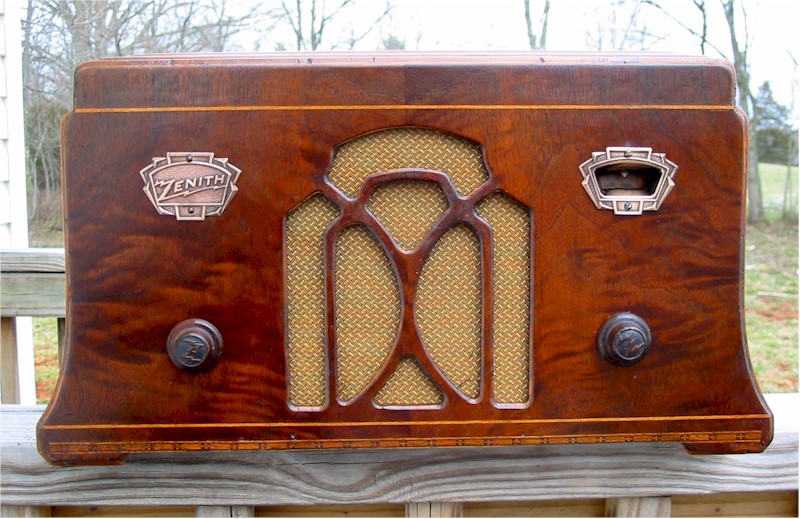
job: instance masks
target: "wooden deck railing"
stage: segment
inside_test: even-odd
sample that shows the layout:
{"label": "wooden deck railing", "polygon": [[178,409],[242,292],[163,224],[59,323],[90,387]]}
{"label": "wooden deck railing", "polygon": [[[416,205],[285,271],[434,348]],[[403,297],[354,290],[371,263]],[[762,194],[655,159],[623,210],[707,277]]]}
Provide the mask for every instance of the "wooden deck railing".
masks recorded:
{"label": "wooden deck railing", "polygon": [[65,266],[63,249],[25,249],[23,250],[0,250],[0,363],[0,391],[2,404],[15,404],[19,402],[19,385],[17,341],[14,317],[24,316],[57,318],[59,347],[63,343],[65,308]]}
{"label": "wooden deck railing", "polygon": [[[471,516],[543,515],[626,516],[798,516],[798,394],[773,394],[766,398],[775,415],[775,437],[770,447],[762,454],[690,456],[677,444],[624,444],[352,451],[265,451],[253,453],[179,453],[134,455],[122,466],[51,467],[37,454],[34,429],[43,406],[0,405],[0,494],[3,516],[82,515],[181,515],[242,517],[278,515]],[[5,324],[10,316],[28,315],[64,318],[63,251],[44,251],[0,252],[0,314]],[[13,336],[3,335],[2,353],[4,389],[14,375],[7,365],[14,357]]]}

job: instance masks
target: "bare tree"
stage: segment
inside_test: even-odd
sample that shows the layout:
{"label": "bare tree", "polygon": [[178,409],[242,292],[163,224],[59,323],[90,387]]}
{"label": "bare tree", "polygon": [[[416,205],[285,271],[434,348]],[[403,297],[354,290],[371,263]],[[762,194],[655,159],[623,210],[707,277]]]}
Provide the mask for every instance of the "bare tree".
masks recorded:
{"label": "bare tree", "polygon": [[[345,18],[347,13],[351,12],[356,8],[357,0],[340,0],[332,7],[323,0],[295,0],[293,4],[288,0],[281,0],[281,6],[275,13],[277,20],[290,26],[294,36],[294,48],[299,51],[318,50],[324,48],[323,39],[329,32],[329,28],[336,20]],[[327,49],[343,48],[352,49],[375,29],[390,13],[392,9],[392,5],[388,0],[381,12],[363,26],[349,25],[349,34],[342,36],[332,44],[327,45]],[[285,50],[288,46],[281,42],[277,44],[279,50]]]}
{"label": "bare tree", "polygon": [[750,64],[748,52],[752,43],[749,33],[746,14],[742,6],[741,10],[744,32],[743,39],[737,32],[735,16],[736,11],[735,0],[721,0],[729,32],[731,49],[733,54],[733,62],[736,73],[738,104],[747,114],[750,119],[747,172],[748,182],[748,221],[752,223],[764,220],[764,209],[761,182],[758,168],[759,160],[756,131],[758,124],[758,113],[756,99],[750,86],[751,81]]}
{"label": "bare tree", "polygon": [[701,27],[699,30],[694,27],[692,22],[674,16],[670,11],[666,9],[656,0],[641,0],[642,4],[654,7],[691,35],[697,38],[702,55],[707,55],[708,46],[721,56],[725,56],[727,54],[712,43],[708,38],[708,6],[705,0],[691,0],[698,12],[701,18]]}
{"label": "bare tree", "polygon": [[[32,216],[40,212],[39,195],[57,205],[60,182],[59,137],[61,119],[71,107],[73,71],[80,62],[110,56],[118,56],[149,52],[223,51],[233,36],[260,13],[253,9],[235,16],[227,12],[225,0],[39,0],[29,2],[24,29],[23,67],[26,126],[27,166],[31,200],[29,206]],[[44,207],[50,212],[58,212],[58,207]],[[50,215],[53,220],[60,221],[60,217]]]}
{"label": "bare tree", "polygon": [[657,36],[649,30],[643,16],[641,16],[643,0],[615,0],[596,10],[597,26],[593,32],[586,31],[586,45],[593,50],[647,50],[663,38],[663,36]]}
{"label": "bare tree", "polygon": [[[750,119],[747,169],[748,185],[748,222],[754,223],[764,220],[764,210],[761,183],[758,168],[759,155],[755,130],[757,122],[756,98],[750,86],[751,80],[749,50],[752,45],[752,39],[747,22],[747,13],[742,5],[736,6],[736,0],[718,0],[728,30],[730,51],[724,51],[721,44],[715,44],[708,39],[708,30],[709,10],[713,8],[706,0],[692,0],[700,16],[700,29],[695,28],[695,24],[682,20],[675,16],[657,0],[641,0],[646,4],[654,7],[671,19],[690,34],[697,38],[701,50],[704,54],[709,48],[733,63],[736,74],[737,90],[737,101],[740,108],[744,110]],[[741,14],[741,25],[737,22]]]}
{"label": "bare tree", "polygon": [[534,28],[531,11],[530,0],[523,0],[524,4],[526,26],[530,49],[534,50],[545,49],[550,9],[550,0],[544,0],[540,16],[538,22],[538,35]]}
{"label": "bare tree", "polygon": [[[787,220],[797,220],[797,189],[792,187],[793,167],[797,164],[798,156],[798,137],[796,120],[789,124],[790,136],[786,152],[786,173],[784,187],[784,197],[782,211],[782,219]],[[792,81],[790,113],[795,113],[796,103],[796,97],[798,89],[798,61],[792,53],[789,53],[792,63]]]}
{"label": "bare tree", "polygon": [[382,48],[385,50],[406,50],[406,45],[405,41],[395,35],[391,34],[390,35],[382,39]]}

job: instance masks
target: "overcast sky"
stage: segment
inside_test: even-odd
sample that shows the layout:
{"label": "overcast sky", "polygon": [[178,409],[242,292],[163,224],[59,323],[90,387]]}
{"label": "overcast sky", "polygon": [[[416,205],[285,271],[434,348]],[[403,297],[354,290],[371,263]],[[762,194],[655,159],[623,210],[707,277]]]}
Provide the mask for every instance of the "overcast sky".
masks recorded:
{"label": "overcast sky", "polygon": [[[421,48],[472,49],[476,48],[525,49],[527,43],[522,0],[404,0],[397,3],[392,18],[399,25],[405,19],[412,26],[419,26]],[[756,86],[769,79],[776,94],[786,104],[791,103],[792,61],[790,53],[799,60],[800,0],[745,0],[746,20],[752,39],[752,70]],[[609,6],[613,0],[551,0],[551,6],[547,39],[547,49],[557,51],[580,51],[587,49],[587,31],[596,33],[599,26],[608,24]],[[653,51],[695,54],[700,52],[697,40],[665,16],[652,8],[643,7],[642,17],[651,33],[670,35],[649,48]],[[710,40],[730,56],[730,42],[722,11],[713,0],[708,2],[710,10]],[[667,0],[662,2],[676,17],[694,22],[694,27],[699,27],[700,17],[690,0]],[[540,6],[541,0],[531,0],[532,8]],[[625,16],[625,9],[619,11],[618,16]],[[416,42],[407,41],[408,49]]]}
{"label": "overcast sky", "polygon": [[[520,50],[528,48],[524,14],[523,0],[391,0],[394,6],[390,16],[356,47],[359,51],[379,48],[382,37],[394,35],[405,42],[406,50]],[[792,100],[792,73],[797,74],[790,53],[799,61],[800,0],[742,0],[747,14],[747,24],[752,40],[751,61],[755,90],[764,80],[770,80],[775,94],[779,101],[789,106]],[[587,32],[596,34],[600,26],[608,27],[617,0],[551,0],[547,45],[549,51],[587,51]],[[643,7],[641,18],[650,33],[668,36],[651,46],[649,51],[688,54],[700,54],[699,44],[686,31],[651,7]],[[358,0],[356,8],[342,17],[338,23],[330,25],[325,38],[328,44],[345,35],[354,26],[369,27],[385,6],[385,0]],[[730,57],[730,42],[722,10],[716,0],[709,0],[710,40]],[[662,0],[662,5],[677,17],[699,30],[700,17],[691,0]],[[270,33],[260,50],[274,50],[274,40],[283,38],[289,48],[293,45],[291,33]],[[544,0],[531,0],[532,11],[539,14]],[[618,8],[617,15],[621,19],[627,16],[625,8]],[[711,50],[706,54],[719,56]]]}

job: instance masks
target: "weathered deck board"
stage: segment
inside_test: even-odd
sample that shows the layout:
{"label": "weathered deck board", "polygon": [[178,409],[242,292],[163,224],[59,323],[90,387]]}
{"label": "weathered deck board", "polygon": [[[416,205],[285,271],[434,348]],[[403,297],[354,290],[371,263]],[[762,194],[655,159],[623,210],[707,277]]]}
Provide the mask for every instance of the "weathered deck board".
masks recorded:
{"label": "weathered deck board", "polygon": [[798,394],[769,395],[768,401],[776,416],[776,434],[772,445],[762,454],[690,456],[677,444],[617,444],[476,448],[343,451],[265,451],[253,453],[180,453],[131,456],[125,465],[57,468],[47,465],[35,450],[35,425],[42,411],[41,407],[0,406],[2,429],[2,498],[4,505],[73,505],[184,506],[372,504],[383,503],[508,501],[695,495],[732,492],[798,491]]}
{"label": "weathered deck board", "polygon": [[65,262],[63,249],[23,249],[21,250],[0,250],[0,294],[2,294],[2,304],[0,308],[0,316],[5,317],[27,316],[42,317],[64,317],[66,301],[65,288]]}
{"label": "weathered deck board", "polygon": [[30,316],[35,317],[65,317],[65,278],[63,273],[4,273],[0,279],[0,293],[2,293],[3,302],[0,311],[0,316],[5,317]]}
{"label": "weathered deck board", "polygon": [[27,249],[0,249],[0,270],[4,273],[14,272],[65,273],[65,256],[64,249],[60,248],[29,248]]}
{"label": "weathered deck board", "polygon": [[[797,493],[791,491],[771,492],[714,494],[694,496],[680,496],[672,499],[671,510],[673,517],[798,517]],[[602,499],[555,500],[483,502],[465,503],[463,507],[464,517],[604,517],[606,501]],[[346,505],[260,506],[254,509],[254,517],[340,517],[344,518],[363,517],[405,517],[406,504]],[[49,512],[55,517],[193,517],[197,514],[196,508],[175,506],[168,507],[62,506],[56,507],[39,507],[40,517]]]}

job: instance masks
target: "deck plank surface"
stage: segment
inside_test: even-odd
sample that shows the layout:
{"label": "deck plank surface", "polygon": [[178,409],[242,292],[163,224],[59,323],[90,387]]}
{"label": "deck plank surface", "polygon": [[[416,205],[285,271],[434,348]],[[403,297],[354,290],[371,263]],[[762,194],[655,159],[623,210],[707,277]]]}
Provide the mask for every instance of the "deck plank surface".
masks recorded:
{"label": "deck plank surface", "polygon": [[689,456],[679,444],[617,444],[338,451],[278,451],[207,453],[199,452],[132,455],[123,466],[54,467],[47,464],[36,452],[35,426],[43,407],[0,406],[3,504],[11,505],[152,506],[177,505],[316,505],[439,502],[532,501],[540,500],[691,495],[740,492],[798,491],[798,394],[768,395],[768,402],[775,415],[775,439],[765,453],[709,456]]}

